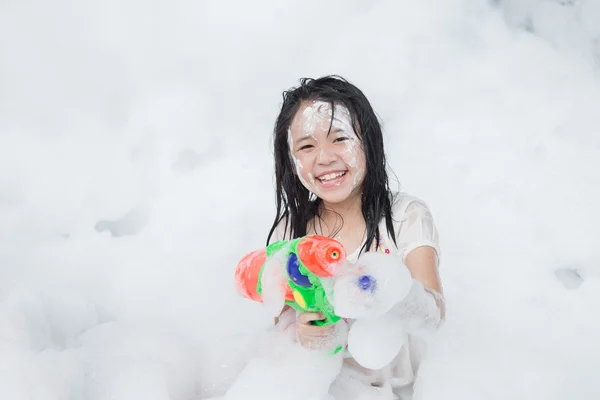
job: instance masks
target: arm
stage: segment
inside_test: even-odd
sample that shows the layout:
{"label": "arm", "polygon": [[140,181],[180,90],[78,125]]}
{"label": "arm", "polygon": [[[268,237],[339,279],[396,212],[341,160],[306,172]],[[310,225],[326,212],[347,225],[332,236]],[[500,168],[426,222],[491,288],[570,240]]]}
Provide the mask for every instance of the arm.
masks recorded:
{"label": "arm", "polygon": [[424,286],[425,290],[431,294],[434,298],[437,306],[440,310],[442,321],[445,316],[445,305],[443,299],[443,294],[442,287],[438,271],[438,258],[436,250],[432,247],[428,246],[422,246],[416,248],[409,252],[405,259],[405,264],[411,274],[412,278],[418,281]]}
{"label": "arm", "polygon": [[290,306],[286,305],[285,305],[278,317],[274,317],[274,325],[277,325],[279,322],[281,315],[285,312],[290,309]]}
{"label": "arm", "polygon": [[445,316],[445,307],[441,281],[438,272],[439,238],[432,214],[425,202],[417,198],[408,196],[398,206],[397,212],[402,218],[398,228],[397,239],[398,246],[401,251],[402,262],[408,270],[413,280],[413,284],[408,296],[394,307],[397,314],[405,323],[406,329],[412,333],[419,334],[433,333],[443,323]]}

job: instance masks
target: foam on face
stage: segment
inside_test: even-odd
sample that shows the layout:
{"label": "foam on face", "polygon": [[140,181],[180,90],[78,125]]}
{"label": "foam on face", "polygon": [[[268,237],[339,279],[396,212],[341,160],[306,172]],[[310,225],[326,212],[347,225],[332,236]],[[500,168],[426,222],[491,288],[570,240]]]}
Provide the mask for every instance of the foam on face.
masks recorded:
{"label": "foam on face", "polygon": [[330,103],[322,101],[314,101],[313,103],[307,106],[302,113],[302,124],[304,135],[313,135],[317,126],[322,130],[328,130],[332,114],[332,109]]}
{"label": "foam on face", "polygon": [[[317,100],[305,106],[301,113],[301,117],[302,137],[311,137],[314,141],[318,143],[315,133],[316,129],[320,129],[321,131],[334,133],[342,137],[348,138],[344,142],[345,148],[339,156],[346,165],[350,168],[357,168],[359,165],[358,159],[359,155],[363,156],[363,150],[360,140],[354,130],[350,111],[344,105],[334,104],[335,111],[329,102]],[[303,177],[302,172],[304,166],[300,160],[294,155],[293,146],[294,140],[292,135],[291,128],[288,128],[288,143],[290,150],[290,155],[296,169],[296,172],[303,185],[313,191],[318,192],[319,190],[315,185],[315,177],[311,172],[307,173],[309,182]],[[352,184],[352,191],[356,188],[364,175],[364,168],[358,168],[354,173]],[[318,157],[322,161],[326,155],[324,147],[321,147]]]}
{"label": "foam on face", "polygon": [[310,184],[304,179],[302,175],[302,171],[304,167],[300,160],[294,155],[293,148],[293,137],[291,132],[291,128],[288,128],[288,144],[292,161],[296,169],[297,176],[298,176],[302,184],[306,187],[314,186],[314,177],[312,173],[308,173]]}

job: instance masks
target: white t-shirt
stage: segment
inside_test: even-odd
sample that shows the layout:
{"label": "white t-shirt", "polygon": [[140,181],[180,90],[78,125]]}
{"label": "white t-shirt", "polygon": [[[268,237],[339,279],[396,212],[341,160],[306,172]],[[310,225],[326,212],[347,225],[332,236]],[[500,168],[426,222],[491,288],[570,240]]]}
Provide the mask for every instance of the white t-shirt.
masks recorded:
{"label": "white t-shirt", "polygon": [[[396,245],[388,233],[384,218],[379,222],[380,242],[379,248],[375,249],[376,244],[372,245],[371,251],[379,251],[383,253],[399,256],[404,264],[407,255],[414,249],[423,246],[429,246],[435,249],[439,259],[440,253],[438,233],[431,213],[426,203],[418,198],[405,193],[394,193],[392,208],[392,217],[394,229],[396,236]],[[424,349],[424,342],[418,338],[407,334],[406,344],[398,355],[387,367],[377,371],[367,370],[353,363],[349,359],[345,366],[349,373],[360,379],[372,382],[388,382],[397,387],[408,385],[412,383],[421,360]],[[347,256],[348,261],[353,263],[357,261],[363,242],[357,250]],[[274,234],[274,240],[290,239],[283,237],[283,227],[278,227]]]}

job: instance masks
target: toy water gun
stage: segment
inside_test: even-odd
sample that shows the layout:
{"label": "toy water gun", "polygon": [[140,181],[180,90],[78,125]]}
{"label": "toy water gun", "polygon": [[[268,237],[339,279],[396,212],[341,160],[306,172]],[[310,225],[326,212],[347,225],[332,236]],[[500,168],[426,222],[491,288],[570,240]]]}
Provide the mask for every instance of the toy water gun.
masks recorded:
{"label": "toy water gun", "polygon": [[327,297],[321,278],[333,278],[346,259],[346,252],[343,246],[336,240],[318,235],[312,235],[288,241],[278,241],[271,244],[264,249],[257,250],[248,254],[239,262],[235,273],[237,290],[245,297],[256,301],[263,302],[263,284],[262,279],[265,267],[271,260],[280,263],[285,272],[283,286],[285,303],[296,310],[308,312],[320,312],[324,315],[325,320],[313,322],[317,325],[328,325],[339,321],[340,317],[335,314],[334,309]]}

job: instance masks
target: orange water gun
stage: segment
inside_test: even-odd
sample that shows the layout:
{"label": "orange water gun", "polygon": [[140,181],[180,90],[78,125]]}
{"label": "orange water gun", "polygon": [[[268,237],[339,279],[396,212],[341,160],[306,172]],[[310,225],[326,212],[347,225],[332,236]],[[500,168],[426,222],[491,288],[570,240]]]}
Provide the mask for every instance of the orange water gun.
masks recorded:
{"label": "orange water gun", "polygon": [[237,290],[245,297],[258,302],[263,302],[262,276],[267,262],[271,257],[279,257],[285,270],[284,292],[285,304],[299,311],[322,313],[325,319],[321,321],[313,321],[317,325],[328,325],[339,321],[340,317],[335,314],[333,307],[328,299],[321,279],[333,278],[346,261],[346,252],[342,244],[333,239],[321,236],[313,235],[287,241],[277,241],[263,249],[257,250],[248,254],[239,262],[235,273]]}

